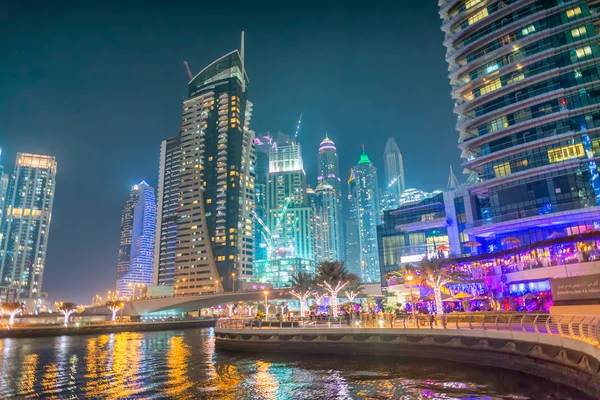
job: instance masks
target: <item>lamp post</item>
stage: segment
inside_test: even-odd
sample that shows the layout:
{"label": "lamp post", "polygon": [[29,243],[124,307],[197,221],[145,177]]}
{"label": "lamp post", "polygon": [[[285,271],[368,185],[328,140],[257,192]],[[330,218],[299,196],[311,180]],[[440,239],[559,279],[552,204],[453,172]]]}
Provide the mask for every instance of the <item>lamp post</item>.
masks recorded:
{"label": "lamp post", "polygon": [[268,307],[269,309],[268,302],[268,291],[264,291],[263,293],[265,296],[265,318],[269,317],[268,316]]}
{"label": "lamp post", "polygon": [[415,310],[413,300],[412,280],[414,279],[414,275],[413,275],[410,273],[409,273],[405,275],[405,278],[409,283],[410,297],[411,311],[414,321],[415,315]]}

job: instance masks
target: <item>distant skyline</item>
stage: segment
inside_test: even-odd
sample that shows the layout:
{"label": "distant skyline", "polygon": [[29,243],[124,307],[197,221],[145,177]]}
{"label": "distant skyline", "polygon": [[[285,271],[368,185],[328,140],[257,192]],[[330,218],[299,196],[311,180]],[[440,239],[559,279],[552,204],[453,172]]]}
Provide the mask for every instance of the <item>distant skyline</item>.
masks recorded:
{"label": "distant skyline", "polygon": [[309,185],[316,186],[318,148],[326,129],[339,150],[341,179],[348,178],[350,167],[359,161],[362,143],[371,160],[382,171],[384,147],[388,137],[393,137],[403,152],[407,186],[429,191],[445,187],[450,163],[460,172],[459,153],[437,6],[426,1],[417,8],[411,0],[375,6],[331,3],[297,6],[277,3],[260,5],[244,3],[220,5],[108,2],[84,4],[58,1],[51,3],[24,2],[0,5],[0,50],[4,56],[0,68],[0,146],[4,147],[1,162],[11,173],[17,151],[54,155],[58,163],[56,195],[43,291],[49,292],[51,299],[89,303],[92,295],[114,288],[121,209],[131,186],[143,179],[156,187],[161,139],[179,132],[182,100],[186,94],[188,79],[182,62],[187,59],[194,73],[239,46],[240,30],[246,31],[246,67],[250,81],[248,89],[254,110],[251,126],[257,133],[282,131],[293,135],[299,114],[304,114],[300,137]]}

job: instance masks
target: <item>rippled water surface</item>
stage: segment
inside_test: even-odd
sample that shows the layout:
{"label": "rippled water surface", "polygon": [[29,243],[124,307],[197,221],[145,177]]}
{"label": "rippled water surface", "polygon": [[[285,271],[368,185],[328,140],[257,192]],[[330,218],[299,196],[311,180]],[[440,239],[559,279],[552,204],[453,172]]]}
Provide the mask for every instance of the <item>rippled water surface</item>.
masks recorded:
{"label": "rippled water surface", "polygon": [[501,370],[431,361],[414,361],[358,357],[305,357],[277,355],[269,356],[229,353],[215,350],[213,329],[190,329],[161,332],[123,333],[104,335],[0,340],[0,398],[109,399],[314,399],[486,399],[589,399],[583,395],[540,379]]}

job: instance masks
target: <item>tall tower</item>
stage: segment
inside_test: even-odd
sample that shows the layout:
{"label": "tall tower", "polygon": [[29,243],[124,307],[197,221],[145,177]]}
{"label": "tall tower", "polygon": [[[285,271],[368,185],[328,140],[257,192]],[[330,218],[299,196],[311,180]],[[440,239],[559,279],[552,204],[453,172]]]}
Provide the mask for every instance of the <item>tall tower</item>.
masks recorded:
{"label": "tall tower", "polygon": [[[4,216],[4,211],[6,198],[6,194],[8,189],[8,174],[6,173],[2,164],[0,164],[0,245],[2,241],[2,224]],[[1,162],[2,149],[0,147],[0,160]],[[2,284],[0,281],[0,285]]]}
{"label": "tall tower", "polygon": [[352,168],[349,184],[349,199],[351,210],[351,219],[354,220],[358,230],[358,239],[360,251],[360,259],[361,279],[365,282],[379,282],[380,278],[377,233],[376,227],[380,223],[378,194],[377,173],[376,168],[365,153],[363,145],[363,152],[357,165]]}
{"label": "tall tower", "polygon": [[317,262],[324,261],[341,261],[346,259],[345,254],[342,249],[343,223],[340,210],[341,206],[340,196],[334,187],[325,181],[321,181],[317,186],[315,190],[316,203],[315,208],[316,216],[316,221],[319,223],[320,231],[316,233],[316,241],[319,246],[322,259],[317,259]]}
{"label": "tall tower", "polygon": [[156,202],[154,190],[144,180],[132,187],[122,213],[121,222],[121,230],[118,257],[117,280],[117,289],[121,297],[132,298],[134,291],[134,285],[141,285],[145,286],[153,284],[153,261],[156,220]]}
{"label": "tall tower", "polygon": [[397,144],[393,138],[389,137],[385,145],[384,158],[385,175],[386,179],[387,190],[390,190],[397,202],[402,192],[406,189],[405,180],[404,168],[402,155]]}
{"label": "tall tower", "polygon": [[1,228],[0,259],[0,285],[4,286],[5,290],[16,291],[16,299],[40,297],[43,278],[54,196],[57,165],[55,158],[50,156],[18,153],[15,168],[7,192],[5,204],[5,217]]}
{"label": "tall tower", "polygon": [[210,64],[194,77],[189,84],[189,98],[184,101],[181,134],[181,159],[175,278],[175,295],[219,292],[233,289],[235,279],[249,280],[253,277],[254,245],[252,209],[254,203],[254,156],[253,143],[254,133],[249,128],[253,105],[247,99],[247,77],[244,67],[244,48],[242,39],[241,53],[236,50],[229,53]]}
{"label": "tall tower", "polygon": [[463,166],[470,175],[468,192],[486,198],[480,221],[475,221],[465,232],[484,245],[483,249],[499,249],[506,236],[517,238],[524,245],[558,233],[569,235],[585,232],[600,226],[600,175],[598,169],[598,157],[600,153],[600,99],[597,87],[600,82],[600,48],[598,43],[600,15],[596,1],[539,1],[533,0],[496,2],[468,0],[451,1],[441,0],[439,13],[442,19],[452,97],[455,101],[459,147],[462,151]]}
{"label": "tall tower", "polygon": [[154,285],[165,285],[174,286],[174,281],[177,239],[177,210],[179,206],[179,173],[181,166],[181,143],[179,135],[162,140],[160,154],[157,201],[157,212],[154,255]]}
{"label": "tall tower", "polygon": [[[339,175],[339,162],[335,143],[330,139],[326,132],[326,137],[320,144],[318,158],[318,172],[316,193],[321,200],[319,204],[329,204],[329,200],[322,197],[332,195],[333,202],[331,205],[332,209],[321,211],[320,214],[327,213],[320,218],[325,218],[323,228],[330,231],[323,234],[330,239],[322,245],[326,246],[323,250],[324,257],[328,261],[345,261],[346,257],[345,244],[346,244],[345,235],[343,224],[342,190],[341,179]],[[323,189],[326,187],[331,187],[328,193]]]}
{"label": "tall tower", "polygon": [[[254,139],[256,159],[255,172],[255,182],[254,213],[255,220],[254,233],[255,266],[258,261],[263,262],[267,260],[268,252],[268,232],[266,227],[267,215],[267,187],[269,168],[269,151],[273,146],[273,139],[268,133]],[[259,271],[255,271],[257,276],[261,274]]]}

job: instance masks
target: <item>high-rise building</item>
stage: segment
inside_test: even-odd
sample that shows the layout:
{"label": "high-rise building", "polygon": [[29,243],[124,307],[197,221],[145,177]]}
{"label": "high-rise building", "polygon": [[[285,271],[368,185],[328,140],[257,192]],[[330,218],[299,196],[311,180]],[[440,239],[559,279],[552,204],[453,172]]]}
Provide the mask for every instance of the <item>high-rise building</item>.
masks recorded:
{"label": "high-rise building", "polygon": [[55,183],[57,164],[55,158],[50,156],[18,153],[15,168],[9,183],[5,203],[5,217],[1,228],[2,238],[0,245],[0,284],[7,290],[16,291],[16,298],[40,298],[44,271],[55,188]]}
{"label": "high-rise building", "polygon": [[132,299],[136,285],[146,286],[154,284],[153,274],[154,270],[153,262],[156,222],[156,201],[154,189],[144,181],[134,185],[129,193],[125,206],[122,211],[120,241],[118,255],[117,280],[117,288],[120,297]]}
{"label": "high-rise building", "polygon": [[341,205],[340,196],[334,187],[326,181],[322,181],[317,186],[315,190],[315,222],[314,226],[319,230],[315,232],[315,241],[319,249],[316,262],[329,261],[340,261],[345,260],[346,256],[342,249],[341,240],[343,233],[343,224],[340,211]]}
{"label": "high-rise building", "polygon": [[[254,240],[255,262],[267,260],[269,235],[268,228],[266,225],[267,217],[267,202],[266,198],[269,167],[269,151],[275,142],[269,134],[258,135],[254,140],[256,158],[255,173],[254,214],[255,221],[254,228]],[[261,271],[256,271],[257,277],[261,275]]]}
{"label": "high-rise building", "polygon": [[353,208],[350,204],[350,219],[345,221],[346,255],[345,265],[350,273],[352,273],[360,277],[362,276],[361,265],[361,257],[359,233],[359,225],[357,220],[354,216]]}
{"label": "high-rise building", "polygon": [[363,152],[357,165],[352,168],[350,180],[348,181],[349,189],[350,217],[356,222],[358,229],[358,238],[360,253],[361,280],[365,282],[379,282],[380,278],[377,235],[377,226],[380,222],[380,205],[378,199],[378,191],[377,172],[376,168],[365,153],[363,148]]}
{"label": "high-rise building", "polygon": [[[5,203],[6,199],[6,195],[8,188],[8,179],[9,181],[8,173],[6,173],[2,164],[0,164],[0,244],[2,241],[2,231],[1,231],[4,214]],[[2,149],[0,147],[0,160],[1,162]],[[1,286],[1,281],[0,284]]]}
{"label": "high-rise building", "polygon": [[397,200],[406,188],[405,183],[405,178],[403,160],[399,147],[393,138],[389,137],[385,145],[384,158],[384,165],[387,189],[391,191]]}
{"label": "high-rise building", "polygon": [[181,166],[181,143],[179,135],[168,138],[161,143],[157,200],[157,211],[154,256],[154,285],[163,285],[174,286],[174,281],[177,240],[177,218],[179,203],[179,173]]}
{"label": "high-rise building", "polygon": [[[320,143],[318,157],[318,172],[316,193],[318,194],[320,199],[319,204],[331,204],[331,209],[323,210],[319,212],[321,220],[323,221],[323,228],[329,231],[322,234],[326,237],[329,239],[323,242],[323,254],[326,261],[344,261],[346,258],[345,243],[345,233],[343,227],[342,187],[339,172],[339,162],[335,143],[330,139],[326,133],[325,139]],[[323,197],[330,197],[331,194],[335,195],[332,197],[333,203]],[[329,193],[323,189],[328,186],[332,187]]]}
{"label": "high-rise building", "polygon": [[218,292],[233,289],[235,279],[248,280],[253,279],[254,240],[252,208],[254,204],[254,156],[253,142],[254,134],[249,127],[253,106],[247,99],[247,77],[244,67],[244,48],[243,39],[241,52],[234,50],[207,66],[190,81],[188,99],[184,101],[181,134],[181,164],[175,271],[175,295]]}
{"label": "high-rise building", "polygon": [[509,236],[524,244],[544,239],[553,234],[576,234],[600,227],[600,178],[597,164],[600,156],[600,91],[596,88],[600,81],[600,50],[599,43],[600,5],[591,0],[569,1],[518,1],[440,0],[440,7],[452,95],[458,117],[457,127],[464,168],[471,173],[469,191],[483,198],[482,220],[474,221],[466,232],[490,250],[499,249],[503,239]]}
{"label": "high-rise building", "polygon": [[[290,279],[295,272],[314,273],[315,261],[313,218],[313,209],[308,203],[306,177],[304,170],[300,144],[294,141],[285,144],[272,147],[269,151],[269,170],[267,188],[267,222],[271,236],[265,280],[271,283],[276,287],[290,286]],[[281,260],[297,260],[284,262]]]}

